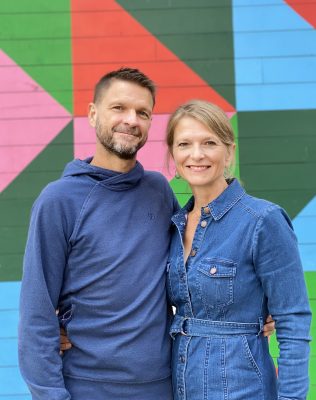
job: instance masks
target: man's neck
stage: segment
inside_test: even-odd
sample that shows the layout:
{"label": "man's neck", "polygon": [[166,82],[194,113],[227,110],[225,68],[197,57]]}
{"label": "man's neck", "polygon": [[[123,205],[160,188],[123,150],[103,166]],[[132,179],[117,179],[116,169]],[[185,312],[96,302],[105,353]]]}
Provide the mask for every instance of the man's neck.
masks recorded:
{"label": "man's neck", "polygon": [[136,158],[128,160],[122,159],[112,153],[106,152],[106,154],[99,155],[97,151],[90,163],[90,164],[98,167],[110,170],[117,172],[126,173],[133,169],[136,163]]}

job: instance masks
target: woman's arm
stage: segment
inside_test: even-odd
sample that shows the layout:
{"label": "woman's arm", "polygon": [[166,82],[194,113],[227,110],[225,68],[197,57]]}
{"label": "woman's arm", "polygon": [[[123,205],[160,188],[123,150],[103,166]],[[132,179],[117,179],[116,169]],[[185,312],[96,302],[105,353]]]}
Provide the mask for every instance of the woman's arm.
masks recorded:
{"label": "woman's arm", "polygon": [[280,351],[278,362],[279,400],[291,399],[300,400],[306,399],[309,384],[308,371],[311,314],[303,272],[297,245],[297,240],[290,220],[286,213],[279,207],[272,204],[258,221],[253,243],[254,253],[254,264],[258,275],[262,283],[265,294],[268,299],[268,308],[276,325],[276,333]]}

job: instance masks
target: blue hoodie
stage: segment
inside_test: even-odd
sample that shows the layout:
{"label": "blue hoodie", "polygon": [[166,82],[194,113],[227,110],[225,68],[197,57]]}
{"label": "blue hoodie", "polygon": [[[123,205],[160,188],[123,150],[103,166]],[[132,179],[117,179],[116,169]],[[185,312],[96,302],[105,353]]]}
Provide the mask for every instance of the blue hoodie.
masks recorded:
{"label": "blue hoodie", "polygon": [[[80,381],[101,382],[110,386],[123,384],[132,399],[134,385],[146,384],[168,378],[170,374],[170,342],[168,336],[168,309],[165,290],[165,270],[169,247],[171,217],[178,206],[168,182],[159,173],[145,172],[139,162],[129,173],[120,173],[92,166],[89,159],[84,161],[74,160],[67,165],[61,179],[48,185],[42,192],[33,206],[25,255],[20,304],[19,345],[19,359],[21,372],[36,400],[67,400],[71,398],[65,383],[66,377]],[[59,353],[59,324],[64,326],[73,347],[61,357]],[[60,312],[57,318],[56,309]]]}

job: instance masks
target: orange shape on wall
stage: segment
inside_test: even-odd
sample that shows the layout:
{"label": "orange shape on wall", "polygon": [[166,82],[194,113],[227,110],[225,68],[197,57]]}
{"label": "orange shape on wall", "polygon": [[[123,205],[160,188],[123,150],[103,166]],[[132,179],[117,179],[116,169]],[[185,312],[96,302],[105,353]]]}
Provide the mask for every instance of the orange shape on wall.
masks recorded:
{"label": "orange shape on wall", "polygon": [[219,94],[205,81],[155,37],[142,25],[137,21],[123,8],[113,0],[94,0],[90,2],[85,2],[81,0],[72,0],[72,40],[73,62],[74,110],[75,116],[85,116],[87,112],[87,104],[92,101],[94,85],[105,73],[123,66],[130,66],[138,68],[154,80],[158,87],[157,100],[154,113],[171,113],[180,103],[193,98],[200,98],[213,102],[228,112],[234,112],[235,108]]}

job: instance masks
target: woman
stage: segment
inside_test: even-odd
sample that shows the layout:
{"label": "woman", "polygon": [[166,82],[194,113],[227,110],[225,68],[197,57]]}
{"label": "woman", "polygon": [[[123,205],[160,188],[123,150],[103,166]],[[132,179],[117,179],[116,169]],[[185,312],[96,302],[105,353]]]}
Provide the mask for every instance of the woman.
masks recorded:
{"label": "woman", "polygon": [[[272,400],[305,399],[308,388],[309,331],[311,316],[296,240],[289,217],[279,206],[247,194],[236,179],[231,179],[230,172],[234,157],[235,147],[233,133],[229,120],[221,109],[207,102],[195,100],[182,105],[172,115],[167,126],[167,144],[178,174],[188,182],[192,190],[193,196],[184,208],[173,217],[174,231],[168,268],[168,290],[171,301],[176,310],[170,333],[173,338],[173,370],[174,400]],[[277,380],[274,364],[269,354],[267,338],[262,335],[262,323],[270,312],[275,320],[277,337],[280,348],[280,356],[278,361],[279,375]]]}

